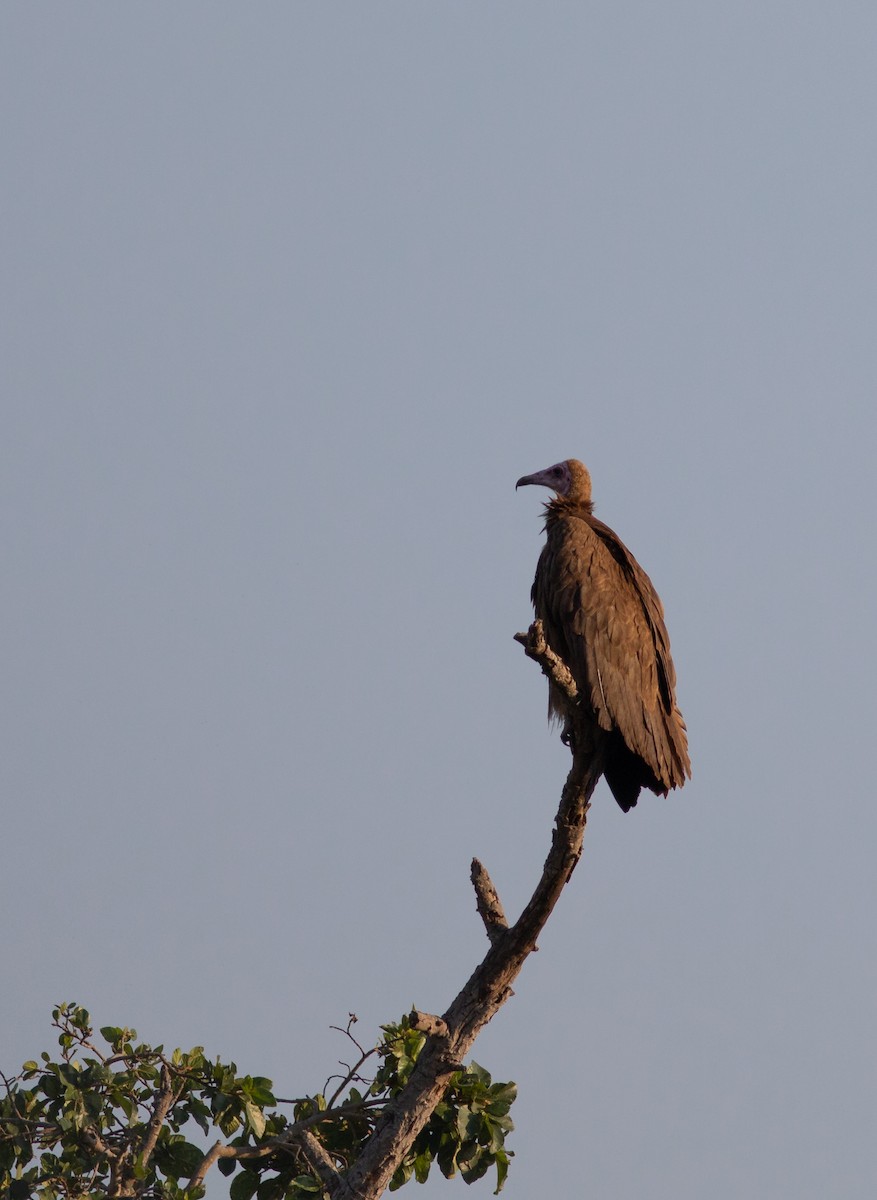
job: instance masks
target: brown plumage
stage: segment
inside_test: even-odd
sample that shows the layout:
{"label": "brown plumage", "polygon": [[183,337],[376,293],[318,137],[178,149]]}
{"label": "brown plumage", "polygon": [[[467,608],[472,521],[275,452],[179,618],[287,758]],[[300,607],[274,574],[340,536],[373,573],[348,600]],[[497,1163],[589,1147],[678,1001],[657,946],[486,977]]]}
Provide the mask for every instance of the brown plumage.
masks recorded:
{"label": "brown plumage", "polygon": [[[546,641],[568,666],[578,687],[578,716],[584,712],[603,733],[603,772],[616,801],[625,812],[635,805],[642,786],[664,796],[691,775],[685,724],[675,700],[675,675],[661,602],[647,575],[613,531],[593,516],[590,475],[583,464],[573,459],[520,479],[516,486],[533,484],[551,487],[557,495],[545,505],[546,542],[540,556],[531,594],[537,618],[542,620]],[[564,720],[569,733],[569,700],[550,684],[549,714]]]}

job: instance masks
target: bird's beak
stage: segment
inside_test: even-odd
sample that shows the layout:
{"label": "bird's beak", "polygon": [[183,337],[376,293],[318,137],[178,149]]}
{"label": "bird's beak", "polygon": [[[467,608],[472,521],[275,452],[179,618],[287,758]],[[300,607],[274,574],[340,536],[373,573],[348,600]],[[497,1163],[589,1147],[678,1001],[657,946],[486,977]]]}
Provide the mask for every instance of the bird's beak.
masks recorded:
{"label": "bird's beak", "polygon": [[517,491],[520,486],[532,485],[551,486],[544,477],[545,472],[536,472],[536,473],[519,478],[515,486]]}

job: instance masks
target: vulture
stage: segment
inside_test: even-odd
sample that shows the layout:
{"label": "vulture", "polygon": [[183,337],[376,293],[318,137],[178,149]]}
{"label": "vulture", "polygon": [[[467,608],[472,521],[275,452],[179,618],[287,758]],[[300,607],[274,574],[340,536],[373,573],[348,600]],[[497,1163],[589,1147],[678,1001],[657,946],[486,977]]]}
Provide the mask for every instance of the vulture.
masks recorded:
{"label": "vulture", "polygon": [[531,597],[548,646],[566,663],[577,685],[578,699],[572,703],[554,684],[549,684],[549,716],[564,722],[566,741],[572,733],[571,703],[593,726],[602,749],[604,776],[619,806],[626,812],[635,806],[642,787],[664,796],[691,776],[685,723],[676,702],[674,670],[662,604],[647,574],[614,532],[593,515],[590,474],[581,462],[571,459],[519,479],[516,486],[539,485],[552,489],[556,494],[545,506],[546,541],[539,557]]}

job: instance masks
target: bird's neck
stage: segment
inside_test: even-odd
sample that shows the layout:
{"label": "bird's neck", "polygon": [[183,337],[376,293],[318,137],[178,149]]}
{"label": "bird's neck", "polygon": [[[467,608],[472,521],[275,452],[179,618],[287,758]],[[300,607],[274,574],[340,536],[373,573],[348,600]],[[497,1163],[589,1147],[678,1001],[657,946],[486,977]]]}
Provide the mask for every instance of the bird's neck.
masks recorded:
{"label": "bird's neck", "polygon": [[592,500],[573,496],[557,496],[545,504],[545,531],[549,530],[560,521],[573,516],[588,517],[592,515],[594,506]]}

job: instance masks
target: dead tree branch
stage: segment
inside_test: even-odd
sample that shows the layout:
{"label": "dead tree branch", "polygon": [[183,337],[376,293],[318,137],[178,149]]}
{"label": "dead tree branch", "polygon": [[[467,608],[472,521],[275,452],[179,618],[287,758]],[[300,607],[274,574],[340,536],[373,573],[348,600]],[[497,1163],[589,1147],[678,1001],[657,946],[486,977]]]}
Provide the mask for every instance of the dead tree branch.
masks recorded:
{"label": "dead tree branch", "polygon": [[476,893],[477,910],[484,924],[487,935],[492,945],[502,940],[508,928],[508,923],[496,889],[486,869],[478,859],[472,859],[470,877]]}
{"label": "dead tree branch", "polygon": [[[492,943],[487,953],[441,1019],[425,1017],[425,1023],[435,1022],[407,1085],[384,1111],[361,1155],[330,1191],[333,1200],[378,1200],[419,1132],[423,1129],[446,1089],[448,1079],[460,1066],[480,1031],[510,996],[512,986],[580,858],[590,798],[602,772],[602,749],[585,722],[576,722],[570,744],[573,760],[556,815],[551,844],[540,879],[528,904],[514,924],[508,928],[497,892],[481,864],[473,865],[473,877],[479,913]],[[568,667],[546,645],[540,622],[534,622],[528,633],[515,635],[529,656],[539,663],[544,673],[573,699],[578,694]]]}
{"label": "dead tree branch", "polygon": [[541,620],[535,620],[526,633],[516,633],[513,639],[523,646],[527,656],[537,662],[546,676],[551,681],[573,701],[577,700],[578,692],[577,686],[570,670],[558,655],[549,647],[545,638]]}

